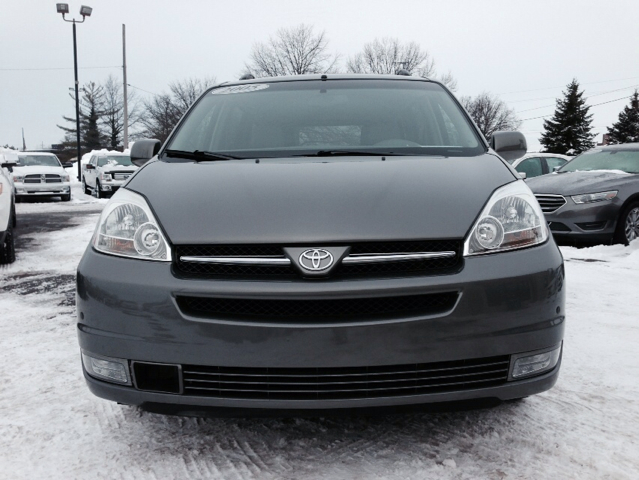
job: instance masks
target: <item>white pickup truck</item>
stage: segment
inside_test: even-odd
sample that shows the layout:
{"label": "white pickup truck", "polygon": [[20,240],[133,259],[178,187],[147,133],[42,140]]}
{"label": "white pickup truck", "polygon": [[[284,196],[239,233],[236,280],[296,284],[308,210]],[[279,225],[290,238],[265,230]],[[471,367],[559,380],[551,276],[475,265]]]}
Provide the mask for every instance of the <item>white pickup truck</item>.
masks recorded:
{"label": "white pickup truck", "polygon": [[91,156],[90,160],[84,166],[82,172],[82,184],[84,193],[89,194],[93,192],[97,198],[102,198],[109,194],[113,194],[128,178],[132,174],[139,168],[132,164],[130,156],[124,153],[112,152],[104,153],[100,152]]}
{"label": "white pickup truck", "polygon": [[13,230],[16,224],[15,201],[14,187],[10,175],[10,169],[17,164],[18,159],[17,154],[0,151],[0,265],[12,263],[15,259],[15,252]]}

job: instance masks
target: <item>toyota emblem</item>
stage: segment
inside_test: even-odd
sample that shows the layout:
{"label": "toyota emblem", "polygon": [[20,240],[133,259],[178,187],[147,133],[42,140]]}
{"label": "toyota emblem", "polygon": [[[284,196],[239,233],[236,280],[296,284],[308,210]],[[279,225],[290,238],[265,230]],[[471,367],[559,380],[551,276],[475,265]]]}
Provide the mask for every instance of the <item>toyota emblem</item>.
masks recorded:
{"label": "toyota emblem", "polygon": [[325,270],[332,266],[334,259],[333,255],[329,251],[322,249],[309,249],[303,252],[302,252],[299,258],[299,263],[302,268],[311,271],[320,271]]}

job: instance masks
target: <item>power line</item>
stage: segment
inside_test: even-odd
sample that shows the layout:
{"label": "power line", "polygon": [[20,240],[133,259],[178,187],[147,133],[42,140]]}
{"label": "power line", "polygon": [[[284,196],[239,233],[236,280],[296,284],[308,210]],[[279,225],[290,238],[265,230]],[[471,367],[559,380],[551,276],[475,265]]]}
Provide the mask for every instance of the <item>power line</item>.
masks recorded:
{"label": "power line", "polygon": [[[43,71],[64,70],[73,70],[73,67],[55,67],[53,68],[0,68],[0,71]],[[94,67],[78,67],[83,70],[87,69],[102,69],[119,68],[123,68],[120,66],[96,66]]]}
{"label": "power line", "polygon": [[[593,94],[586,97],[586,99],[611,93],[635,88],[639,87],[639,85],[634,85],[630,86],[621,88]],[[543,98],[529,99],[513,101],[509,101],[508,103],[519,103],[529,101],[550,99],[558,97],[545,97]],[[538,109],[549,107],[555,105],[547,105],[549,106],[537,107],[533,108],[516,112],[517,113],[521,113]]]}
{"label": "power line", "polygon": [[159,96],[160,95],[143,89],[139,87],[131,85],[132,84],[127,83],[127,86],[131,87],[135,89],[140,90],[144,92],[155,96]]}
{"label": "power line", "polygon": [[[499,95],[505,95],[519,93],[525,93],[529,92],[538,91],[549,90],[559,88],[566,88],[566,84],[561,86],[535,89],[519,91],[515,91],[496,94]],[[591,85],[604,83],[608,83],[616,81],[635,79],[639,78],[639,77],[627,77],[625,78],[595,82],[583,83],[579,85]]]}
{"label": "power line", "polygon": [[[606,104],[611,103],[622,100],[627,100],[628,97],[625,96],[620,98],[596,104],[590,105],[590,107],[593,107]],[[525,121],[543,118],[546,118],[552,116],[552,114],[548,114],[548,115],[523,119],[520,121]]]}

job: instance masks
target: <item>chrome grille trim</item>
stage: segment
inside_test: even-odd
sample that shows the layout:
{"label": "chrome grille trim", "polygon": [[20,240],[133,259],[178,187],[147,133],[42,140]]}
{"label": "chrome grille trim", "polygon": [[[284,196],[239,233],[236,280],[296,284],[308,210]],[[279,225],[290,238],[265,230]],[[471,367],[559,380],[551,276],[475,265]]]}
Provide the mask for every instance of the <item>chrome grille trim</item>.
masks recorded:
{"label": "chrome grille trim", "polygon": [[455,257],[456,252],[452,251],[445,251],[441,252],[429,252],[411,253],[383,254],[365,255],[367,254],[353,255],[349,255],[342,260],[342,263],[348,264],[369,263],[388,262],[414,260],[432,259],[439,258],[450,258]]}
{"label": "chrome grille trim", "polygon": [[285,257],[227,257],[223,256],[217,257],[207,257],[183,256],[179,258],[181,262],[211,264],[244,265],[290,265],[291,261]]}
{"label": "chrome grille trim", "polygon": [[[403,261],[443,258],[453,258],[457,253],[453,251],[445,251],[443,252],[400,253],[394,254],[381,254],[367,255],[363,254],[355,255],[349,255],[342,260],[342,263],[349,264],[372,263]],[[290,259],[283,257],[228,257],[224,256],[214,257],[182,256],[179,261],[183,262],[209,264],[248,265],[291,265]]]}
{"label": "chrome grille trim", "polygon": [[560,195],[552,194],[535,194],[535,196],[540,205],[541,208],[544,213],[552,213],[554,212],[566,204],[566,200],[564,196]]}

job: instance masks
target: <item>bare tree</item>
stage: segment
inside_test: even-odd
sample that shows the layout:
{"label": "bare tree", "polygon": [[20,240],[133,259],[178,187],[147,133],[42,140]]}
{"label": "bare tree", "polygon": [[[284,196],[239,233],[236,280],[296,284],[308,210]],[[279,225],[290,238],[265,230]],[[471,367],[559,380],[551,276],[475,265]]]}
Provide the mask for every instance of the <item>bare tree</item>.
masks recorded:
{"label": "bare tree", "polygon": [[[101,118],[101,124],[105,135],[107,139],[107,147],[111,149],[121,148],[122,135],[124,128],[124,106],[123,89],[121,83],[114,76],[110,75],[102,85],[104,92],[104,113]],[[128,112],[129,128],[133,127],[140,119],[141,110],[135,90],[128,93]]]}
{"label": "bare tree", "polygon": [[172,101],[177,109],[180,113],[180,116],[184,114],[189,107],[195,102],[202,92],[216,83],[216,77],[205,77],[200,79],[196,78],[190,78],[180,81],[175,81],[169,85]]}
{"label": "bare tree", "polygon": [[347,69],[350,73],[393,74],[401,69],[427,77],[431,77],[435,70],[433,58],[415,42],[402,43],[396,38],[381,38],[366,44],[361,52],[347,60]]}
{"label": "bare tree", "polygon": [[467,96],[459,98],[461,102],[484,135],[488,139],[497,131],[504,131],[515,130],[521,125],[521,121],[517,117],[513,109],[508,108],[507,104],[495,96],[487,92],[483,92],[474,98]]}
{"label": "bare tree", "polygon": [[250,73],[257,77],[269,77],[334,72],[339,59],[339,55],[327,53],[328,43],[324,31],[315,34],[312,26],[302,24],[296,27],[281,29],[265,43],[257,43],[253,45],[249,62],[245,66],[246,73]]}
{"label": "bare tree", "polygon": [[[415,42],[402,43],[398,38],[381,38],[365,44],[363,50],[347,60],[347,71],[351,73],[374,74],[394,74],[401,69],[405,70],[412,74],[428,78],[437,79],[435,62],[428,52]],[[454,92],[457,87],[457,82],[449,71],[438,79]]]}
{"label": "bare tree", "polygon": [[196,79],[192,78],[174,82],[169,85],[170,93],[165,93],[153,96],[150,100],[144,101],[144,110],[140,117],[139,121],[143,128],[141,135],[146,137],[158,139],[164,142],[180,119],[191,105],[200,95],[206,89],[216,83],[215,77],[208,77],[203,79]]}

